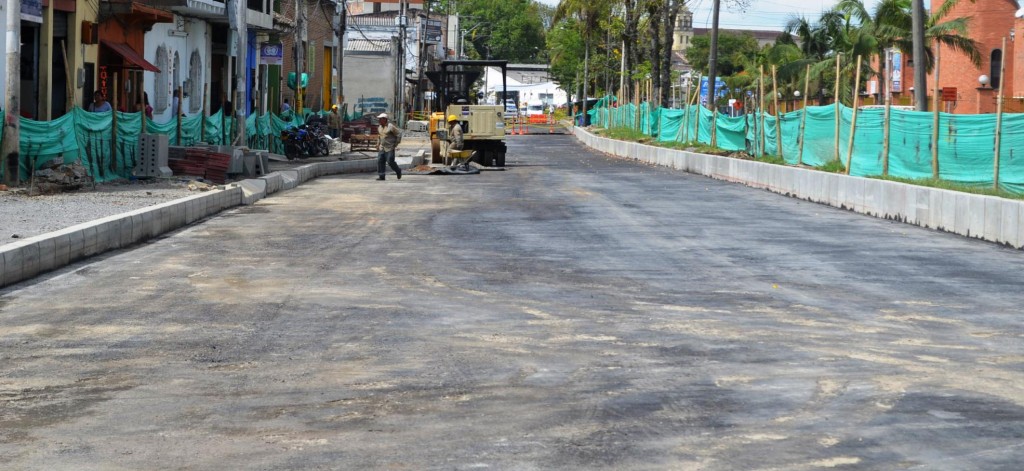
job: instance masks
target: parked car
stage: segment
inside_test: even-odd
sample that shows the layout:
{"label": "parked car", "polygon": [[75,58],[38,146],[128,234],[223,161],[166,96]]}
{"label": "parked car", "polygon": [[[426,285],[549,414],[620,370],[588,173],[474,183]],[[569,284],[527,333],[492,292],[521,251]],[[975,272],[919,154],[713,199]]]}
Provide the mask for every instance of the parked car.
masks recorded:
{"label": "parked car", "polygon": [[353,134],[378,135],[378,121],[377,117],[380,113],[366,113],[359,117],[342,123],[342,142],[350,142],[350,136]]}
{"label": "parked car", "polygon": [[515,101],[510,99],[505,101],[505,106],[504,119],[512,119],[516,117],[518,113],[518,109],[515,103]]}

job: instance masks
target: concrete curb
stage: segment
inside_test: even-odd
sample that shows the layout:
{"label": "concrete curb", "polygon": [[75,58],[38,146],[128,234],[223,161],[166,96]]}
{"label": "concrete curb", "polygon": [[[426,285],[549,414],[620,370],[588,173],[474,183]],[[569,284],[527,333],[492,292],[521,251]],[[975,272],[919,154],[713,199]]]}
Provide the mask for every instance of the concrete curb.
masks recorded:
{"label": "concrete curb", "polygon": [[[241,205],[250,205],[276,192],[295,188],[301,183],[317,177],[336,174],[376,172],[376,159],[313,163],[290,170],[274,172],[256,179],[250,179],[226,185],[224,189],[211,191],[85,223],[0,246],[0,287],[8,286],[104,252],[127,247],[194,223],[227,209]],[[407,168],[423,164],[423,152],[413,157],[413,163],[401,166]]]}
{"label": "concrete curb", "polygon": [[572,131],[582,143],[604,153],[754,187],[785,195],[881,218],[889,219],[1020,248],[1024,247],[1024,201],[1010,200],[991,196],[977,195],[887,181],[829,173],[806,169],[663,148],[599,137],[576,126]]}

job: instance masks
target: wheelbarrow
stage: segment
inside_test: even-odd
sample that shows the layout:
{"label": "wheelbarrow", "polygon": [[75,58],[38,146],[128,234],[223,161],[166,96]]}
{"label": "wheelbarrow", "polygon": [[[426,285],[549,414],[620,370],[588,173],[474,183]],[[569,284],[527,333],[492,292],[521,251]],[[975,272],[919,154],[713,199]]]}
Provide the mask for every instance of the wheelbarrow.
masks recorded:
{"label": "wheelbarrow", "polygon": [[451,160],[451,169],[469,171],[469,164],[473,159],[477,151],[470,149],[465,150],[449,150],[448,155]]}

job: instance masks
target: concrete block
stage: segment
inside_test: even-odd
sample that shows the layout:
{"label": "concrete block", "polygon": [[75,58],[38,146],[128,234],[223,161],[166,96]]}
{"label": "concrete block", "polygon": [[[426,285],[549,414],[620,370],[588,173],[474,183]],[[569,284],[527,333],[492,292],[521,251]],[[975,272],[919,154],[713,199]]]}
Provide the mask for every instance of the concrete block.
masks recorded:
{"label": "concrete block", "polygon": [[283,181],[280,172],[274,172],[260,178],[266,182],[266,190],[267,196],[277,192],[281,190],[281,186]]}
{"label": "concrete block", "polygon": [[6,264],[4,260],[4,253],[0,250],[0,287],[6,286],[5,279]]}
{"label": "concrete block", "polygon": [[81,225],[81,232],[83,236],[83,246],[81,256],[87,257],[98,253],[97,227],[93,225]]}
{"label": "concrete block", "polygon": [[4,260],[3,270],[0,273],[2,280],[1,286],[11,285],[24,279],[23,274],[23,253],[21,249],[23,243],[14,243],[0,246],[0,255]]}
{"label": "concrete block", "polygon": [[20,244],[20,249],[22,260],[22,280],[29,279],[36,276],[41,273],[40,260],[40,249],[37,238],[31,238]]}
{"label": "concrete block", "polygon": [[862,212],[873,216],[880,217],[884,216],[883,202],[885,198],[883,182],[875,179],[871,179],[861,178],[864,186],[864,195],[862,205]]}
{"label": "concrete block", "polygon": [[293,170],[279,172],[281,173],[282,179],[282,190],[287,190],[295,188],[299,184],[298,176],[298,172]]}
{"label": "concrete block", "polygon": [[969,218],[968,229],[970,237],[979,238],[984,238],[986,229],[985,217],[986,215],[986,202],[990,197],[975,195],[968,195]]}
{"label": "concrete block", "polygon": [[128,214],[121,214],[118,219],[118,232],[119,238],[117,247],[120,248],[127,247],[133,244],[132,233],[132,217]]}
{"label": "concrete block", "polygon": [[261,199],[266,197],[267,193],[266,192],[267,184],[265,180],[261,179],[247,179],[237,183],[237,186],[242,190],[242,199],[241,204],[246,205],[251,205]]}
{"label": "concrete block", "polygon": [[852,207],[855,212],[861,213],[865,213],[864,206],[867,191],[866,187],[867,183],[865,179],[858,177],[847,177],[851,191],[848,195],[849,199],[849,203],[848,207]]}
{"label": "concrete block", "polygon": [[1024,248],[1024,204],[1018,203],[1018,215],[1017,234],[1018,248]]}
{"label": "concrete block", "polygon": [[177,229],[187,225],[186,210],[185,201],[177,200],[173,202],[172,210],[170,214],[170,229]]}
{"label": "concrete block", "polygon": [[[999,235],[998,242],[1006,244],[1016,248],[1021,247],[1020,232],[1019,228],[1020,222],[1021,203],[1014,200],[998,199],[999,205]],[[990,220],[986,214],[986,221]]]}
{"label": "concrete block", "polygon": [[[895,187],[900,189],[902,196],[902,207],[898,208],[903,221],[910,224],[919,225],[917,210],[917,187],[913,185],[900,184],[889,182]],[[896,208],[895,204],[891,207]]]}
{"label": "concrete block", "polygon": [[96,232],[96,242],[93,248],[96,254],[102,253],[108,251],[111,245],[110,239],[115,235],[111,228],[111,221],[107,218],[105,218],[94,222],[93,226]]}
{"label": "concrete block", "polygon": [[1002,198],[987,196],[982,198],[984,206],[984,224],[981,235],[986,240],[996,242],[1000,242],[1002,233],[1001,220],[1003,215]]}
{"label": "concrete block", "polygon": [[953,232],[963,235],[968,235],[971,224],[971,212],[970,197],[966,194],[955,194],[952,196],[954,203],[954,210],[953,214],[955,215],[954,221]]}
{"label": "concrete block", "polygon": [[38,237],[37,247],[38,245],[38,259],[39,273],[45,273],[59,267],[56,262],[56,243],[51,233]]}
{"label": "concrete block", "polygon": [[62,267],[67,265],[71,262],[70,253],[70,231],[66,230],[61,230],[50,234],[51,238],[54,242],[54,261],[55,267]]}

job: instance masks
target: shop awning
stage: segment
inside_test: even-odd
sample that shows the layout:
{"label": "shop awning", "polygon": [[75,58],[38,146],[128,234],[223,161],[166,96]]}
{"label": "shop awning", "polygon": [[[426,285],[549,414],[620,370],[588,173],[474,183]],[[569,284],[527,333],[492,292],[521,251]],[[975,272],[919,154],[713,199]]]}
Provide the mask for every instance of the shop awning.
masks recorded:
{"label": "shop awning", "polygon": [[101,43],[114,51],[126,61],[144,70],[159,73],[160,69],[144,59],[141,55],[134,51],[131,47],[124,43],[118,43],[101,39]]}

